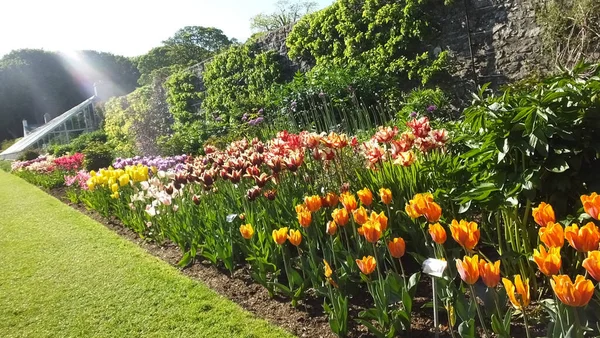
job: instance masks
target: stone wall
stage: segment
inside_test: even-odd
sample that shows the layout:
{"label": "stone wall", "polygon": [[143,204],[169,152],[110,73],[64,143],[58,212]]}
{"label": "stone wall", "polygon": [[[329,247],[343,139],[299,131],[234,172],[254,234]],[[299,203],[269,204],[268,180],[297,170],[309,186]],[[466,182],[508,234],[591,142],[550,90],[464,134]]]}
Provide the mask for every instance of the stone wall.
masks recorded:
{"label": "stone wall", "polygon": [[[440,80],[437,84],[456,97],[467,98],[469,92],[476,90],[477,86],[490,82],[492,88],[497,88],[504,84],[520,80],[531,74],[542,74],[554,69],[546,60],[542,49],[541,29],[536,23],[533,0],[454,0],[454,4],[447,6],[438,6],[425,13],[433,24],[434,38],[422,43],[433,55],[447,49],[451,52],[452,58],[449,77]],[[287,56],[288,49],[285,41],[293,26],[288,26],[276,31],[268,33],[256,40],[263,50],[272,50],[278,52],[285,67],[285,76],[291,79],[296,71],[310,69],[310,65],[304,61],[290,60]],[[199,66],[200,73],[203,67]]]}
{"label": "stone wall", "polygon": [[452,6],[441,8],[436,15],[439,19],[439,36],[429,45],[433,53],[448,49],[453,55],[450,84],[461,97],[466,91],[472,91],[479,85],[490,82],[494,89],[503,84],[522,79],[531,73],[543,73],[547,71],[543,56],[541,37],[541,31],[536,23],[534,8],[528,0],[457,0]]}
{"label": "stone wall", "polygon": [[[434,25],[436,39],[424,42],[431,53],[437,53],[447,49],[453,54],[450,79],[444,79],[441,86],[453,91],[460,96],[475,89],[477,85],[491,82],[493,88],[509,82],[519,80],[533,72],[545,72],[540,34],[541,32],[535,21],[534,8],[528,0],[456,0],[453,4],[432,9],[429,14]],[[261,37],[257,41],[264,50],[273,50],[279,53],[292,74],[298,70],[307,70],[311,66],[304,62],[295,62],[288,59],[285,39],[293,27],[289,26]]]}
{"label": "stone wall", "polygon": [[281,57],[280,61],[284,67],[284,78],[292,79],[294,74],[299,70],[305,71],[309,70],[311,66],[306,62],[295,60],[290,60],[288,56],[288,49],[286,44],[286,40],[294,25],[290,25],[275,31],[266,33],[265,35],[258,38],[256,42],[263,51],[276,51]]}

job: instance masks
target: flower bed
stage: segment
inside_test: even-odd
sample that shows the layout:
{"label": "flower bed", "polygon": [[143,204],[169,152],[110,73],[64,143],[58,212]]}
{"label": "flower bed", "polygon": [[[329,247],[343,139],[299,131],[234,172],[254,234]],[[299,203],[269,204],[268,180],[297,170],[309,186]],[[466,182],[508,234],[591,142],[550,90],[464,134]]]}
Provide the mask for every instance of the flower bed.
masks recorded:
{"label": "flower bed", "polygon": [[[585,331],[600,335],[597,325],[600,303],[594,299],[592,278],[598,278],[600,232],[597,227],[600,198],[594,191],[598,181],[587,173],[598,166],[597,153],[587,144],[595,144],[598,107],[598,77],[584,79],[572,74],[499,97],[478,95],[477,103],[465,111],[465,122],[449,127],[453,132],[432,129],[427,118],[412,118],[401,131],[398,127],[379,127],[367,141],[334,132],[328,134],[279,132],[273,140],[241,139],[221,149],[206,145],[203,156],[187,157],[173,168],[161,170],[133,159],[119,162],[126,164],[68,178],[76,188],[72,197],[105,216],[114,216],[142,237],[159,243],[172,242],[182,251],[181,267],[201,258],[232,272],[244,264],[253,280],[273,295],[285,296],[296,307],[310,294],[322,298],[332,331],[341,336],[348,334],[349,321],[358,322],[376,336],[410,335],[415,294],[420,286],[420,265],[426,261],[437,291],[426,290],[445,319],[450,335],[510,337],[516,335],[517,323],[522,323],[527,336],[531,328],[548,321],[548,336],[582,336]],[[364,298],[359,311],[349,311],[349,303]],[[43,169],[33,175],[46,175]]]}

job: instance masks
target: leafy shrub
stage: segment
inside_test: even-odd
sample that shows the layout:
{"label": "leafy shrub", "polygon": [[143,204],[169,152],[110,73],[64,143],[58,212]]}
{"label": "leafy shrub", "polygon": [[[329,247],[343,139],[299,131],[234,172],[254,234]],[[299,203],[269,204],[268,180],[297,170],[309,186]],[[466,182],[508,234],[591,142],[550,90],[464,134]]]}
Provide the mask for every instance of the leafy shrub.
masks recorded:
{"label": "leafy shrub", "polygon": [[380,108],[388,104],[393,97],[392,82],[391,78],[378,75],[367,68],[351,69],[344,67],[331,65],[327,66],[317,66],[306,73],[297,73],[293,81],[283,87],[281,94],[281,114],[290,117],[293,125],[300,129],[314,129],[320,131],[328,131],[334,129],[342,130],[352,133],[371,128],[378,124],[382,124],[389,120],[391,116],[382,116]]}
{"label": "leafy shrub", "polygon": [[62,156],[68,153],[75,153],[82,152],[86,148],[88,144],[95,142],[102,143],[106,143],[108,139],[106,134],[103,129],[100,129],[95,131],[83,134],[73,139],[69,144],[61,145],[54,145],[49,148],[49,153],[56,156]]}
{"label": "leafy shrub", "polygon": [[420,43],[430,32],[431,23],[428,21],[427,6],[439,6],[444,4],[440,1],[404,0],[341,0],[320,11],[307,15],[296,24],[287,40],[290,58],[298,58],[316,65],[329,64],[345,67],[360,67],[365,64],[373,71],[379,74],[390,74],[396,77],[427,83],[435,73],[441,71],[448,55],[445,51],[434,57],[422,48]]}
{"label": "leafy shrub", "polygon": [[163,85],[167,75],[163,72],[155,72],[151,83],[138,89],[126,96],[111,99],[105,105],[105,123],[104,128],[106,132],[108,144],[114,148],[117,155],[127,157],[135,154],[158,155],[161,151],[157,141],[162,137],[169,134],[173,120],[166,101],[166,90]]}
{"label": "leafy shrub", "polygon": [[38,151],[34,150],[27,150],[17,159],[20,161],[27,161],[35,159],[40,156],[40,153]]}
{"label": "leafy shrub", "polygon": [[[600,67],[581,64],[572,71],[550,77],[539,83],[527,83],[507,88],[501,96],[485,96],[481,93],[474,105],[465,111],[465,125],[474,149],[466,155],[477,159],[472,170],[478,182],[493,181],[507,191],[515,190],[523,193],[522,197],[534,201],[540,200],[549,201],[560,211],[572,208],[578,203],[579,196],[591,190],[600,190],[600,183],[596,174],[600,168],[599,154],[600,148]],[[504,200],[504,196],[490,195],[494,197]]]}
{"label": "leafy shrub", "polygon": [[95,142],[88,145],[83,151],[83,153],[85,156],[83,165],[86,170],[97,170],[101,168],[105,168],[110,166],[114,158],[112,149],[108,145],[101,143]]}
{"label": "leafy shrub", "polygon": [[452,116],[452,111],[450,107],[450,103],[448,98],[443,91],[438,88],[434,89],[415,89],[403,97],[400,110],[397,116],[399,119],[404,120],[414,112],[428,116],[432,119],[436,120],[441,119],[446,120]]}
{"label": "leafy shrub", "polygon": [[203,74],[203,79],[206,90],[202,98],[202,109],[216,117],[230,119],[232,123],[238,122],[243,113],[255,112],[262,108],[266,108],[272,104],[270,100],[274,85],[284,81],[282,72],[283,68],[279,55],[273,51],[263,52],[256,43],[251,42],[243,45],[232,47],[225,52],[216,56],[207,64]]}

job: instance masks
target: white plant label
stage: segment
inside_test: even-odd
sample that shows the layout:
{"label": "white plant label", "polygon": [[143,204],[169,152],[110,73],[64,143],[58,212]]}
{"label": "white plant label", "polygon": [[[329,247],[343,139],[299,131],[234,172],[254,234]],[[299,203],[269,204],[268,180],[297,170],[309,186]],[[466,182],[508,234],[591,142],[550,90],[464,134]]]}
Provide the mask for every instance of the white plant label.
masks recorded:
{"label": "white plant label", "polygon": [[436,277],[442,277],[443,273],[447,266],[447,261],[442,260],[433,258],[429,258],[424,261],[422,266],[423,272],[429,275]]}

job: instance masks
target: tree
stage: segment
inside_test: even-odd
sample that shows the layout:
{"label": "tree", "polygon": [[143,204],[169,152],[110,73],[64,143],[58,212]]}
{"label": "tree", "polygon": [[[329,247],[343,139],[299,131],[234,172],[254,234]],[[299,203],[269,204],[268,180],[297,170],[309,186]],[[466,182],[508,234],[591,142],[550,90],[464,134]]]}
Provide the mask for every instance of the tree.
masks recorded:
{"label": "tree", "polygon": [[238,42],[234,39],[230,39],[219,29],[211,27],[191,26],[187,26],[177,31],[172,37],[162,42],[163,46],[155,47],[146,54],[137,58],[137,65],[141,75],[139,83],[145,85],[152,83],[153,73],[158,70],[168,68],[172,71],[179,66],[187,67],[208,59],[218,52]]}
{"label": "tree", "polygon": [[251,20],[251,29],[255,32],[267,32],[276,30],[280,28],[294,23],[305,15],[314,11],[317,6],[317,2],[298,0],[280,0],[275,3],[276,11],[270,14],[261,13],[255,16]]}
{"label": "tree", "polygon": [[222,30],[213,27],[191,26],[187,26],[175,32],[174,36],[162,42],[167,46],[196,46],[209,52],[217,52],[231,45],[232,41],[224,34]]}

